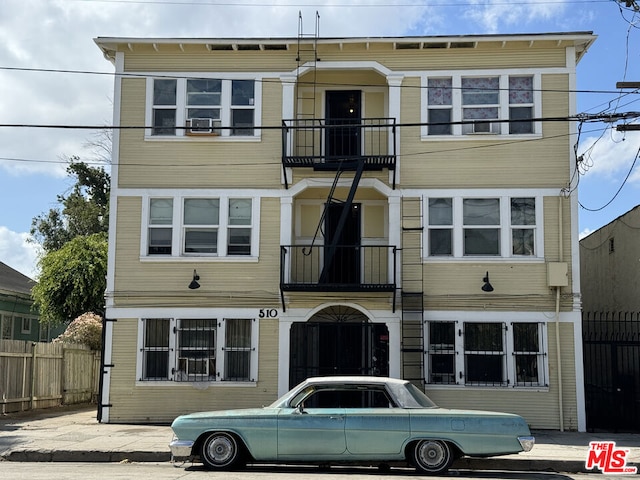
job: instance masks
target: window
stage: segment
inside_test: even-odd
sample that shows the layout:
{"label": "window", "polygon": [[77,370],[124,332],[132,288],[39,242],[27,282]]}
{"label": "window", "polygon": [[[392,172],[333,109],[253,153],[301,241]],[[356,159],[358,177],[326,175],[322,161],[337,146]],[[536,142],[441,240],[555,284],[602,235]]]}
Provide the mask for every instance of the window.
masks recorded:
{"label": "window", "polygon": [[544,353],[542,350],[542,343],[541,326],[536,323],[512,323],[513,331],[514,355],[516,385],[523,386],[536,386],[543,383],[543,369]]}
{"label": "window", "polygon": [[[244,256],[257,256],[257,231],[254,227],[259,212],[254,211],[254,202],[252,198],[239,198],[177,197],[175,198],[149,198],[148,203],[148,213],[144,214],[147,219],[146,231],[146,239],[143,235],[143,256],[168,256],[172,257],[205,256],[215,257]],[[172,245],[181,245],[181,248],[172,248]]]}
{"label": "window", "polygon": [[219,217],[219,199],[211,199],[203,198],[201,199],[184,199],[184,206],[183,218],[184,228],[184,253],[213,254],[217,253]]}
{"label": "window", "polygon": [[148,89],[151,93],[149,119],[151,127],[146,134],[152,136],[177,137],[205,135],[228,137],[255,136],[256,120],[259,116],[257,110],[257,98],[261,93],[260,84],[253,79],[202,78],[194,79],[157,79],[148,79]]}
{"label": "window", "polygon": [[494,256],[500,254],[500,200],[496,198],[474,198],[472,199],[463,199],[464,252],[464,255],[485,255]]}
{"label": "window", "polygon": [[505,329],[503,323],[472,323],[464,322],[464,346],[465,384],[472,385],[503,385],[506,379],[505,370],[505,358],[504,333]]}
{"label": "window", "polygon": [[167,380],[169,377],[169,343],[170,319],[145,319],[144,325],[143,362],[142,361],[143,378],[146,380]]}
{"label": "window", "polygon": [[451,321],[430,321],[427,329],[428,361],[426,381],[432,385],[442,385],[463,384],[468,386],[533,387],[547,386],[547,372],[544,327],[545,323],[527,322],[482,322],[466,321],[462,323]]}
{"label": "window", "polygon": [[531,256],[535,254],[535,226],[536,222],[535,207],[535,198],[511,198],[511,220],[512,242],[512,251],[513,255],[520,255]]}
{"label": "window", "polygon": [[533,76],[516,77],[512,76],[509,79],[509,134],[529,134],[534,133],[533,122],[532,120],[533,116],[534,100],[533,91]]}
{"label": "window", "polygon": [[254,319],[224,319],[220,322],[216,319],[176,319],[164,318],[162,319],[142,319],[141,324],[141,353],[139,359],[141,381],[172,381],[176,382],[255,381],[257,373],[257,353],[254,345],[257,340]]}
{"label": "window", "polygon": [[422,120],[425,124],[422,129],[423,138],[434,136],[492,134],[513,135],[529,135],[541,133],[541,124],[533,120],[541,112],[540,73],[511,75],[497,72],[485,73],[479,71],[477,75],[453,74],[446,72],[433,72],[422,78],[423,96]]}
{"label": "window", "polygon": [[155,79],[153,89],[153,98],[152,135],[176,135],[176,113],[177,109],[176,104],[176,87],[177,81],[174,79]]}
{"label": "window", "polygon": [[455,384],[455,322],[430,322],[428,330],[428,383],[435,384]]}
{"label": "window", "polygon": [[42,342],[48,342],[51,340],[50,335],[50,328],[48,324],[45,324],[40,322],[39,325],[39,341]]}
{"label": "window", "polygon": [[499,92],[499,77],[471,77],[469,78],[462,78],[461,82],[462,102],[462,121],[471,121],[473,122],[463,124],[463,133],[500,133],[500,125],[497,121],[499,118],[500,109]]}
{"label": "window", "polygon": [[248,381],[250,376],[251,340],[251,330],[252,320],[246,319],[227,319],[225,323],[226,327],[225,354],[225,379],[229,380],[244,381]]}
{"label": "window", "polygon": [[429,198],[428,203],[429,243],[429,255],[434,256],[450,256],[453,252],[453,204],[451,198]]}
{"label": "window", "polygon": [[428,78],[428,120],[429,125],[428,130],[428,135],[451,135],[452,131],[452,78]]}
{"label": "window", "polygon": [[191,381],[206,381],[215,380],[216,374],[216,320],[204,319],[180,319],[178,323],[178,360],[176,380]]}
{"label": "window", "polygon": [[12,339],[13,329],[13,317],[9,315],[3,314],[5,315],[0,315],[0,325],[1,329],[0,334],[0,339]]}
{"label": "window", "polygon": [[25,317],[16,317],[16,320],[20,322],[21,326],[21,333],[24,334],[30,334],[31,332],[31,325],[32,321],[31,318]]}
{"label": "window", "polygon": [[170,255],[172,252],[172,233],[173,213],[173,200],[165,198],[150,198],[149,217],[148,240],[148,248],[147,253],[150,255]]}
{"label": "window", "polygon": [[523,257],[542,258],[542,232],[539,226],[541,211],[541,199],[534,197],[517,197],[495,197],[491,198],[477,197],[462,198],[458,197],[435,197],[426,199],[427,220],[426,250],[428,256],[434,258],[446,258],[483,257],[506,258]]}
{"label": "window", "polygon": [[251,216],[252,204],[251,199],[229,199],[229,206],[228,247],[227,251],[229,255],[251,255]]}

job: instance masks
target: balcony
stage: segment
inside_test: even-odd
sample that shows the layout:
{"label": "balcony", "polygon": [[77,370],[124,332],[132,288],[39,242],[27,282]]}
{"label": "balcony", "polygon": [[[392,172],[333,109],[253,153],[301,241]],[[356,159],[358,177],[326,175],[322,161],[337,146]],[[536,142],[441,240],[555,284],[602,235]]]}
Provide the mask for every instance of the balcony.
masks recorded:
{"label": "balcony", "polygon": [[396,292],[396,247],[388,245],[369,245],[365,246],[341,245],[334,246],[314,245],[289,245],[281,247],[280,284],[281,291],[300,292]]}
{"label": "balcony", "polygon": [[385,168],[395,171],[396,161],[396,127],[394,118],[333,119],[303,119],[283,120],[282,139],[282,160],[283,168],[292,167],[310,167],[316,170],[355,170],[360,162],[364,162],[364,171],[379,171]]}

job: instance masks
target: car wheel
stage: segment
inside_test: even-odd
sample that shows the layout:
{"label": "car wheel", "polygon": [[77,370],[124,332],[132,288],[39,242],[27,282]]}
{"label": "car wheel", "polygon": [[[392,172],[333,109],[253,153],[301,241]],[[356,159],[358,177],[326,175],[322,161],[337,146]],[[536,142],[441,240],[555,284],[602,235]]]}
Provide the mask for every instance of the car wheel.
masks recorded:
{"label": "car wheel", "polygon": [[453,460],[454,456],[451,448],[446,442],[438,440],[421,440],[415,446],[413,452],[413,459],[418,470],[425,473],[434,474],[440,474],[446,472]]}
{"label": "car wheel", "polygon": [[222,432],[216,432],[209,435],[202,444],[201,451],[201,459],[204,465],[210,469],[230,469],[238,463],[240,452],[238,442],[234,436],[230,434]]}

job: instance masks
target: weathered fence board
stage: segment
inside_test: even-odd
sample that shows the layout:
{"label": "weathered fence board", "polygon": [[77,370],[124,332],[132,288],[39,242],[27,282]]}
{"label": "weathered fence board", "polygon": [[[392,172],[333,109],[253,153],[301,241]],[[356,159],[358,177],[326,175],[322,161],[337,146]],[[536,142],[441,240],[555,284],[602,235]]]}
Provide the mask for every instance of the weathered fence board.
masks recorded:
{"label": "weathered fence board", "polygon": [[95,401],[97,397],[100,362],[99,352],[93,351],[81,345],[57,343],[40,343],[11,340],[0,340],[0,408],[2,413],[6,413],[57,406],[63,404],[86,403]]}

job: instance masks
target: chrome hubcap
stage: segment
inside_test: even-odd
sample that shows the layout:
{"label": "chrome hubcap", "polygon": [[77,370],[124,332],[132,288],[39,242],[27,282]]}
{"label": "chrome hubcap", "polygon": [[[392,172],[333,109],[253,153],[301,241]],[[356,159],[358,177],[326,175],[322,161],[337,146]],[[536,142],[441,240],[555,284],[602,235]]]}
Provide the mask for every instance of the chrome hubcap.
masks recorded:
{"label": "chrome hubcap", "polygon": [[227,463],[229,461],[234,457],[235,446],[231,438],[226,437],[216,437],[210,441],[207,448],[207,452],[209,457],[213,462],[221,464]]}

